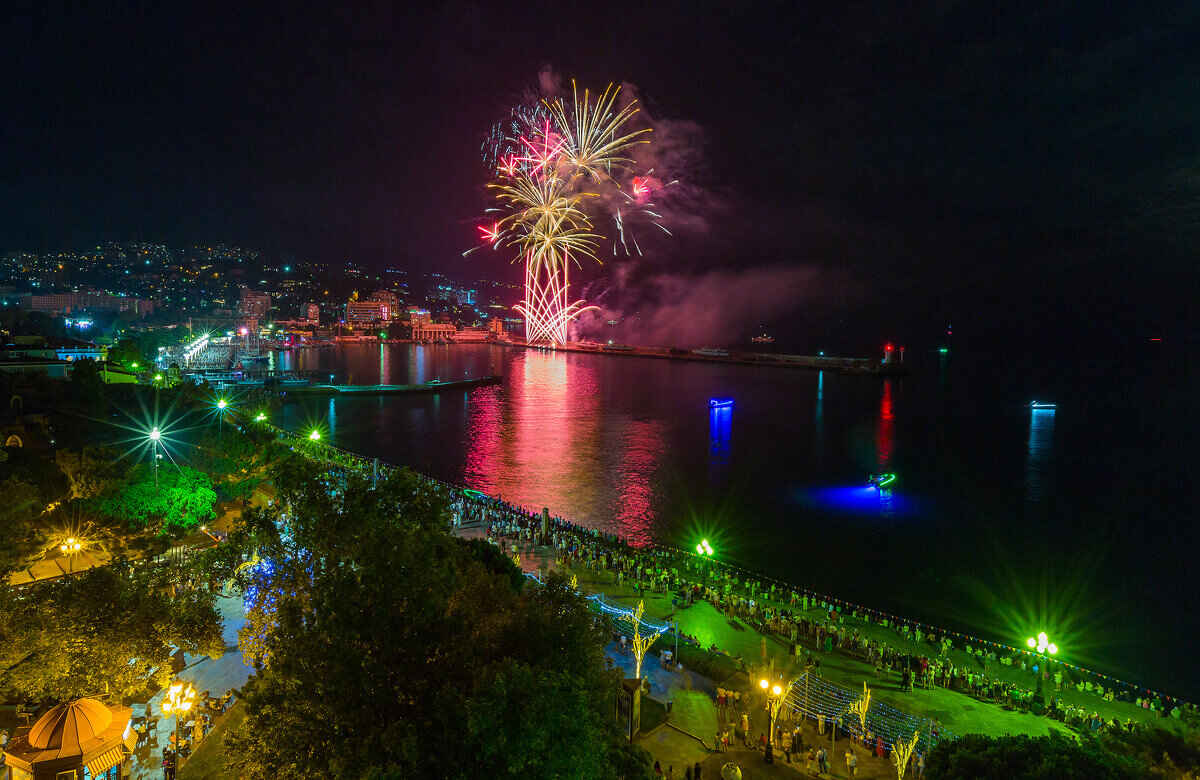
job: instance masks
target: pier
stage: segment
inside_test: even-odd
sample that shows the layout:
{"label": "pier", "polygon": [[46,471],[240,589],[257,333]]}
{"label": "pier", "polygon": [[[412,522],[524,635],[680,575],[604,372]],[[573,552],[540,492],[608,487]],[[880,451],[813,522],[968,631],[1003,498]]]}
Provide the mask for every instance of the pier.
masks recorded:
{"label": "pier", "polygon": [[489,375],[475,378],[443,381],[435,380],[423,384],[407,385],[384,384],[368,385],[349,385],[317,384],[282,386],[286,396],[317,396],[321,395],[354,396],[394,395],[439,392],[446,390],[461,390],[500,383],[501,376]]}
{"label": "pier", "polygon": [[879,376],[899,376],[909,373],[904,363],[885,363],[874,359],[825,356],[813,356],[729,351],[718,349],[693,350],[663,347],[638,347],[621,344],[604,344],[592,342],[573,342],[552,347],[546,344],[531,343],[513,339],[496,343],[531,349],[663,359],[730,364],[772,366],[835,372],[845,374]]}

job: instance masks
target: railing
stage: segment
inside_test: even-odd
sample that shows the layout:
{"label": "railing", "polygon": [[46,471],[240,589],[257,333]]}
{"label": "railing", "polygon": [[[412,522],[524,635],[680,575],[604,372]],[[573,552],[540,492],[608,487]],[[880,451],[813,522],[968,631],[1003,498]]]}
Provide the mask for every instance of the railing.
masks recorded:
{"label": "railing", "polygon": [[[865,736],[859,718],[850,712],[850,706],[862,697],[862,693],[841,688],[806,671],[791,684],[785,696],[784,706],[797,717],[821,720],[831,728],[836,722],[840,731],[861,741]],[[897,741],[909,741],[914,733],[919,733],[918,749],[925,754],[942,739],[953,739],[954,735],[941,728],[934,720],[911,715],[881,702],[872,701],[868,711],[866,721],[866,733],[870,735],[872,743],[877,736],[889,751]]]}

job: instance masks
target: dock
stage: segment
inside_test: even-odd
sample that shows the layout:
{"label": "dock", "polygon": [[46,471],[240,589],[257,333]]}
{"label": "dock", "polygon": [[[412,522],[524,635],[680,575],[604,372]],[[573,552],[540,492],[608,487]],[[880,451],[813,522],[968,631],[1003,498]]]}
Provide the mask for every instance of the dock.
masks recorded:
{"label": "dock", "polygon": [[500,376],[489,375],[475,378],[443,381],[435,380],[423,384],[405,385],[386,384],[366,385],[346,385],[324,384],[291,385],[282,387],[285,397],[306,396],[367,396],[435,393],[447,390],[464,390],[482,386],[498,384],[502,381]]}
{"label": "dock", "polygon": [[615,345],[581,342],[563,344],[553,348],[548,345],[514,340],[496,343],[522,348],[542,350],[714,363],[784,367],[833,372],[854,375],[881,376],[901,376],[909,373],[904,363],[883,363],[875,359],[829,356],[814,356],[717,350],[690,350],[662,347],[638,347],[620,344]]}

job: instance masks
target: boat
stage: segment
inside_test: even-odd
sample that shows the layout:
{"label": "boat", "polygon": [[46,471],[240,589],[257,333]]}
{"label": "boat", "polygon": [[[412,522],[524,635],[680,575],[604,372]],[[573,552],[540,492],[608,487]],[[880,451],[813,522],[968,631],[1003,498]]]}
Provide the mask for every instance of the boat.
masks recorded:
{"label": "boat", "polygon": [[625,352],[634,350],[633,346],[625,344],[618,344],[610,343],[602,346],[603,351],[620,351]]}
{"label": "boat", "polygon": [[894,473],[869,474],[868,486],[877,490],[883,490],[889,488],[895,482],[897,477]]}
{"label": "boat", "polygon": [[729,355],[727,350],[705,347],[706,348],[693,349],[691,353],[698,355],[708,357],[728,357]]}
{"label": "boat", "polygon": [[710,408],[731,408],[734,404],[733,399],[723,398],[711,398],[709,402]]}
{"label": "boat", "polygon": [[751,337],[751,341],[754,343],[769,344],[774,343],[775,339],[769,335],[764,332],[764,333],[758,336]]}
{"label": "boat", "polygon": [[1051,410],[1056,409],[1056,404],[1052,402],[1042,402],[1034,400],[1029,405],[1031,409],[1039,410],[1044,409],[1049,409]]}

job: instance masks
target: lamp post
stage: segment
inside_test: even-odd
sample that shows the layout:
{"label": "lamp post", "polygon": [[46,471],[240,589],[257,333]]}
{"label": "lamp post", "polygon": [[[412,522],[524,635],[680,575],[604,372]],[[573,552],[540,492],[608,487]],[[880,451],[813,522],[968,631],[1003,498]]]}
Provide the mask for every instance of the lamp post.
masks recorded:
{"label": "lamp post", "polygon": [[82,549],[83,545],[82,541],[74,537],[68,537],[60,546],[60,551],[68,557],[68,573],[73,573],[73,561]]}
{"label": "lamp post", "polygon": [[157,427],[153,427],[148,434],[152,447],[154,479],[156,491],[158,487],[158,449],[161,438],[161,430]]}
{"label": "lamp post", "polygon": [[697,555],[701,558],[702,564],[702,568],[704,575],[704,580],[706,585],[709,573],[709,562],[714,551],[706,538],[701,540],[696,546]]}
{"label": "lamp post", "polygon": [[177,757],[179,752],[179,719],[180,713],[186,713],[193,707],[197,694],[192,684],[180,681],[171,684],[161,704],[161,708],[164,715],[175,715],[175,735],[174,746]]}
{"label": "lamp post", "polygon": [[774,723],[783,702],[783,687],[776,683],[772,685],[767,679],[761,678],[759,684],[767,698],[767,705],[769,717],[769,723],[765,753],[765,763],[773,763],[773,745]]}
{"label": "lamp post", "polygon": [[1030,637],[1025,641],[1028,647],[1043,655],[1047,654],[1054,655],[1058,653],[1058,646],[1048,641],[1048,635],[1044,632],[1040,632],[1036,638]]}
{"label": "lamp post", "polygon": [[223,436],[223,420],[225,415],[225,411],[228,406],[228,402],[224,399],[219,399],[216,404],[219,420],[219,436]]}

